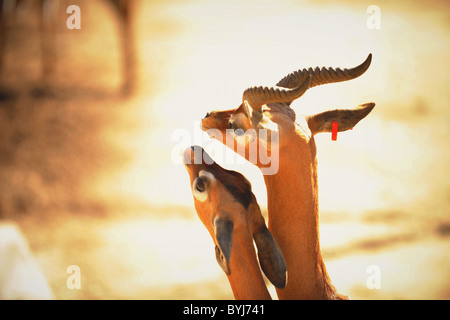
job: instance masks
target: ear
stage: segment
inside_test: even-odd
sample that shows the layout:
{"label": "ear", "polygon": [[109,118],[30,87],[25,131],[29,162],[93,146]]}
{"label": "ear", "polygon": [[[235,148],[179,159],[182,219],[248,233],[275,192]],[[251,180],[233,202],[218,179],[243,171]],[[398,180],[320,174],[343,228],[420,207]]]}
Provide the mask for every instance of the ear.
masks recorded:
{"label": "ear", "polygon": [[217,216],[214,220],[214,231],[215,239],[217,244],[215,248],[216,258],[218,263],[225,273],[229,275],[232,273],[229,267],[229,262],[231,254],[232,243],[233,227],[233,222],[229,220]]}
{"label": "ear", "polygon": [[278,132],[278,125],[270,120],[270,119],[263,115],[262,110],[262,109],[258,110],[254,110],[246,100],[244,100],[243,105],[242,104],[244,113],[246,116],[250,121],[253,129],[265,129],[271,132]]}
{"label": "ear", "polygon": [[236,129],[244,127],[245,129],[244,121],[248,123],[247,121],[249,121],[251,125],[251,129],[246,132],[248,136],[257,137],[259,141],[263,143],[264,147],[268,150],[271,150],[272,146],[278,144],[279,140],[279,129],[278,124],[272,121],[262,113],[262,110],[258,111],[253,109],[245,99],[242,105],[243,112],[238,115],[235,119],[232,124],[232,128]]}
{"label": "ear", "polygon": [[259,262],[262,270],[271,283],[278,288],[285,288],[287,281],[287,268],[285,260],[281,250],[270,232],[267,228],[259,206],[254,197],[254,201],[249,205],[249,216],[248,218],[250,223],[254,241],[257,248]]}
{"label": "ear", "polygon": [[267,277],[274,286],[281,289],[285,287],[287,282],[287,269],[285,260],[280,248],[270,232],[264,224],[258,231],[253,234],[254,241],[258,250],[258,256],[261,268]]}
{"label": "ear", "polygon": [[365,117],[372,111],[375,106],[375,103],[367,103],[357,107],[353,109],[340,109],[328,111],[311,116],[307,117],[307,122],[310,130],[313,135],[320,132],[332,132],[332,123],[337,120],[338,126],[338,131],[344,131],[348,130],[352,128],[361,120]]}

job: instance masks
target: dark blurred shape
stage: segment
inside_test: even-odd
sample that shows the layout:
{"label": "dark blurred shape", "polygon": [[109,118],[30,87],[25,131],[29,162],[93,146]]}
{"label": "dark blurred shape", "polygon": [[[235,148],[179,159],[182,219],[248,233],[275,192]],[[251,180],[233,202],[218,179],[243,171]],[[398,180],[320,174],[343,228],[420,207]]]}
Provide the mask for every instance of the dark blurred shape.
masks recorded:
{"label": "dark blurred shape", "polygon": [[450,236],[450,222],[442,222],[437,226],[436,230],[438,234],[439,235],[445,237]]}
{"label": "dark blurred shape", "polygon": [[130,94],[134,90],[136,77],[135,54],[135,43],[132,23],[134,19],[135,1],[133,0],[110,0],[116,9],[120,23],[122,24],[122,31],[123,67],[123,77],[124,77],[122,89],[125,94]]}
{"label": "dark blurred shape", "polygon": [[[27,6],[32,8],[37,13],[38,19],[39,36],[41,56],[41,80],[37,87],[33,93],[38,96],[44,96],[51,93],[52,85],[52,79],[55,73],[55,69],[58,63],[57,46],[57,37],[58,25],[61,21],[60,17],[66,14],[64,2],[49,0],[0,0],[0,76],[3,72],[3,62],[6,51],[7,44],[12,38],[11,32],[13,27],[17,27],[15,21],[18,9],[22,6]],[[122,40],[122,74],[123,79],[122,86],[122,91],[125,95],[129,95],[134,91],[135,85],[135,47],[133,27],[135,0],[106,0],[115,10],[121,31],[119,36]]]}

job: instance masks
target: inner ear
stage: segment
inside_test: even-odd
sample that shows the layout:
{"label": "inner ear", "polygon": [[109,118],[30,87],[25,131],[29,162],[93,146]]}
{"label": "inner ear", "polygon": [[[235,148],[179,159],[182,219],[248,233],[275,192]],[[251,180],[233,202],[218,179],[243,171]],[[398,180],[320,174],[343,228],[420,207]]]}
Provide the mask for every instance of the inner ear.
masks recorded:
{"label": "inner ear", "polygon": [[246,100],[242,103],[243,109],[243,113],[249,120],[253,129],[257,130],[257,133],[259,133],[259,130],[265,130],[268,134],[273,135],[278,134],[279,130],[277,123],[272,121],[262,113],[262,108],[258,111],[253,109]]}
{"label": "inner ear", "polygon": [[215,251],[216,259],[219,265],[226,274],[229,275],[231,274],[231,271],[229,267],[229,262],[225,257],[219,247],[219,246],[216,245],[215,247]]}
{"label": "inner ear", "polygon": [[263,118],[262,110],[258,111],[254,110],[246,100],[245,100],[242,105],[243,107],[243,112],[245,116],[249,119],[252,125],[252,128],[256,129],[262,120]]}
{"label": "inner ear", "polygon": [[258,250],[258,256],[261,268],[265,275],[274,286],[281,289],[285,287],[287,282],[287,268],[285,260],[280,248],[270,232],[264,224],[259,230],[253,234],[254,241]]}
{"label": "inner ear", "polygon": [[353,128],[357,123],[368,115],[372,111],[375,106],[375,103],[367,103],[352,109],[340,109],[332,110],[321,113],[311,116],[307,117],[307,122],[310,130],[313,135],[320,132],[332,132],[332,124],[335,120],[338,124],[338,131],[345,131]]}
{"label": "inner ear", "polygon": [[218,263],[227,275],[231,274],[229,263],[231,254],[232,244],[233,228],[234,226],[232,221],[217,216],[214,220],[214,231],[215,239],[217,244],[215,249],[216,253],[216,258]]}

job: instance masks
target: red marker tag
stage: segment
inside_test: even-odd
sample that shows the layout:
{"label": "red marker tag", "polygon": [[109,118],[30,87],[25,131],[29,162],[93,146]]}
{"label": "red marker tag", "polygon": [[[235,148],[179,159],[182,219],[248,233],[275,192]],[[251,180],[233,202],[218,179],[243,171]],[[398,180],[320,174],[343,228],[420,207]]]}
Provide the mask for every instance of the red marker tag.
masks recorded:
{"label": "red marker tag", "polygon": [[337,121],[333,121],[332,124],[332,138],[331,136],[332,141],[336,141],[337,139],[338,128],[338,124]]}

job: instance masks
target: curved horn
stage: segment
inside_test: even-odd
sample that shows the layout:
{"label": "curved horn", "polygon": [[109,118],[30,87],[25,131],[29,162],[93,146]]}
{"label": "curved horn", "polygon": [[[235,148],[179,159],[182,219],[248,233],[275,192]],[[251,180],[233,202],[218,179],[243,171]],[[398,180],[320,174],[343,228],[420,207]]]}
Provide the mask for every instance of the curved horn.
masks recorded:
{"label": "curved horn", "polygon": [[372,54],[369,54],[367,58],[363,63],[356,67],[350,69],[346,69],[342,70],[339,68],[335,69],[330,67],[329,69],[324,67],[320,68],[317,67],[313,70],[312,68],[299,70],[292,73],[288,75],[278,82],[277,85],[278,86],[286,88],[295,88],[300,84],[304,82],[308,75],[311,77],[311,82],[309,88],[324,84],[332,83],[350,80],[354,79],[362,75],[369,67],[371,63],[372,58]]}
{"label": "curved horn", "polygon": [[289,103],[301,97],[306,91],[310,86],[311,76],[306,75],[302,82],[298,84],[293,88],[285,89],[274,87],[252,87],[245,90],[243,94],[243,101],[247,101],[253,109],[259,110],[262,105],[272,103]]}

